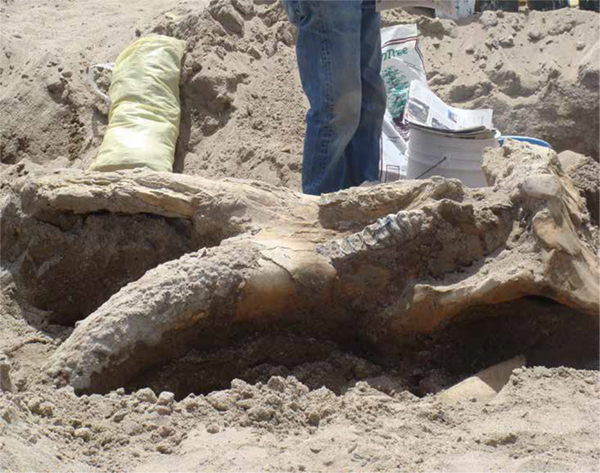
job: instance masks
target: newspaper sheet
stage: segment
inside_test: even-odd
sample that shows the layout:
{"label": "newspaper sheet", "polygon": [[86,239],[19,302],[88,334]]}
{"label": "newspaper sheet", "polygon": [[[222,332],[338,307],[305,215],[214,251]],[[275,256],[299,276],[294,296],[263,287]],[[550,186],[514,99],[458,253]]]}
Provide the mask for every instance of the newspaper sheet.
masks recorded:
{"label": "newspaper sheet", "polygon": [[391,182],[396,180],[405,178],[407,171],[407,161],[408,145],[405,137],[403,137],[395,125],[388,110],[386,110],[383,126],[383,131],[381,139],[380,158],[379,168],[380,172],[380,182]]}
{"label": "newspaper sheet", "polygon": [[409,97],[404,118],[408,123],[436,130],[443,130],[447,133],[456,133],[473,132],[493,129],[492,117],[494,112],[490,109],[472,110],[464,110],[449,106],[436,96],[426,85],[419,81],[411,81]]}

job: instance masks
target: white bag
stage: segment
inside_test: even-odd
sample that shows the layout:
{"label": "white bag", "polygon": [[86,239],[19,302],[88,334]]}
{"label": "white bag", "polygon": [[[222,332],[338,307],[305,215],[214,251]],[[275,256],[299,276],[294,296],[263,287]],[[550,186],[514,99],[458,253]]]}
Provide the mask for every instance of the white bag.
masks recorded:
{"label": "white bag", "polygon": [[410,84],[414,79],[427,84],[423,58],[419,45],[417,24],[393,26],[382,30],[382,76],[385,82],[387,91],[387,108],[384,119],[381,144],[380,165],[380,182],[388,182],[405,178],[407,169],[408,129],[404,122],[404,113],[409,94]]}
{"label": "white bag", "polygon": [[376,7],[377,11],[381,11],[393,8],[400,8],[417,7],[430,8],[436,10],[436,14],[441,14],[445,17],[454,19],[458,18],[457,13],[457,2],[460,0],[376,0]]}

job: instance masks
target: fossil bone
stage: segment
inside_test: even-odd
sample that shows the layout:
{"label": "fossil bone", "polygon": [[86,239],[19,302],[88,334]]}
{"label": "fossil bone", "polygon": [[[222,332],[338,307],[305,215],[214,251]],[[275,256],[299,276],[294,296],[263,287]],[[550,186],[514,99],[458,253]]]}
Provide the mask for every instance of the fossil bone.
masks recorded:
{"label": "fossil bone", "polygon": [[[598,317],[598,260],[594,246],[593,227],[584,201],[553,151],[508,140],[503,148],[486,151],[483,165],[490,187],[470,190],[455,180],[437,178],[356,188],[317,198],[256,182],[233,180],[212,181],[197,177],[139,171],[105,174],[66,170],[49,175],[19,170],[3,200],[3,219],[22,237],[3,243],[3,261],[34,304],[38,293],[63,272],[81,271],[68,289],[75,301],[95,291],[83,281],[110,278],[110,271],[102,264],[74,267],[77,258],[45,257],[35,262],[37,271],[27,270],[43,228],[59,235],[83,229],[86,218],[107,219],[118,228],[97,225],[100,234],[80,231],[79,237],[109,242],[105,254],[119,255],[118,243],[110,242],[109,235],[135,218],[155,216],[139,224],[140,231],[158,232],[152,221],[173,219],[184,226],[186,241],[167,254],[167,261],[141,261],[133,250],[124,253],[124,266],[141,268],[103,292],[103,299],[88,311],[49,362],[49,373],[60,383],[68,383],[81,392],[103,390],[119,386],[150,367],[181,355],[214,332],[251,321],[278,323],[293,320],[336,327],[353,327],[362,338],[389,343],[421,333],[429,333],[455,320],[469,308],[512,301],[530,295],[545,297],[589,315]],[[59,318],[64,304],[43,306]],[[141,242],[151,236],[139,234]]]}

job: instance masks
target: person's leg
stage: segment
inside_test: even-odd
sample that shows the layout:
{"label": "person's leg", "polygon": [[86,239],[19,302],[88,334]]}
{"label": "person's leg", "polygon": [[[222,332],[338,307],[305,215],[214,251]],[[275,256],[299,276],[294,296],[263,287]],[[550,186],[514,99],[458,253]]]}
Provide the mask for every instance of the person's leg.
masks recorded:
{"label": "person's leg", "polygon": [[361,48],[360,52],[361,64],[361,80],[362,92],[361,113],[358,129],[345,151],[345,157],[348,167],[346,178],[345,187],[357,186],[366,181],[379,181],[379,167],[382,127],[386,104],[386,91],[385,84],[381,76],[382,57],[381,52],[380,14],[376,12],[374,2],[365,0],[363,4],[363,13],[361,25]]}
{"label": "person's leg", "polygon": [[360,64],[362,17],[362,0],[293,0],[284,2],[291,21],[298,27],[297,56],[302,85],[310,104],[307,121],[302,174],[302,184],[304,193],[317,195],[342,189],[346,180],[346,164],[344,160],[344,151],[358,128],[361,111],[361,69]]}

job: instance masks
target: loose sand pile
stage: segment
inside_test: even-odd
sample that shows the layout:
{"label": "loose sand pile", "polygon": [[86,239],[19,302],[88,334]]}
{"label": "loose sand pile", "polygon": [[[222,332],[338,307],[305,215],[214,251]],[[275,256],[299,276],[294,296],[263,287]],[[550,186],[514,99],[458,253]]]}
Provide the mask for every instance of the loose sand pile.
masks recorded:
{"label": "loose sand pile", "polygon": [[[183,364],[168,366],[147,378],[146,386],[135,386],[105,395],[77,396],[68,388],[56,389],[39,373],[44,363],[73,329],[46,323],[48,314],[20,304],[8,273],[2,269],[0,303],[0,383],[9,367],[13,393],[0,391],[0,471],[399,471],[599,471],[597,359],[573,360],[561,352],[552,354],[556,362],[592,369],[530,367],[515,371],[506,387],[492,402],[447,402],[435,393],[457,381],[444,369],[427,362],[415,386],[415,372],[395,372],[373,360],[332,345],[323,346],[321,357],[285,363],[286,354],[244,365],[244,369],[202,382],[204,390],[178,400],[161,391],[172,379],[218,371],[218,358],[189,353]],[[87,168],[100,146],[107,125],[106,107],[87,83],[87,66],[112,60],[137,37],[153,32],[176,36],[189,42],[182,75],[182,124],[176,166],[179,172],[206,177],[252,178],[297,189],[300,183],[301,152],[306,106],[295,65],[294,34],[278,1],[110,0],[1,1],[0,109],[2,113],[1,168],[26,160],[48,168]],[[558,151],[570,150],[598,159],[598,17],[595,13],[566,10],[556,12],[520,14],[485,13],[459,24],[396,12],[387,12],[383,23],[418,22],[431,87],[446,101],[459,107],[493,107],[495,124],[504,134],[523,134],[548,140]],[[297,355],[305,343],[314,354],[317,342],[292,343]],[[595,166],[586,172],[576,178],[592,183]],[[463,373],[472,373],[481,367],[464,363]],[[590,183],[588,201],[597,197],[597,188]],[[243,348],[223,355],[245,357]],[[431,352],[414,355],[431,361]],[[105,87],[109,77],[98,78]]]}
{"label": "loose sand pile", "polygon": [[[152,2],[126,6],[116,1],[103,3],[101,9],[92,2],[72,2],[55,8],[55,2],[3,2],[1,105],[6,112],[2,129],[2,163],[12,164],[26,158],[43,165],[87,167],[99,149],[107,122],[105,104],[91,92],[86,70],[92,64],[115,60],[118,53],[138,35],[154,32],[172,35],[189,42],[182,77],[182,127],[175,168],[188,174],[215,177],[251,178],[299,189],[302,144],[306,106],[295,64],[294,32],[278,2],[241,0],[215,3],[206,9],[203,2],[180,1]],[[598,159],[598,29],[597,14],[570,9],[553,12],[522,14],[485,13],[460,25],[394,10],[385,16],[384,25],[417,21],[420,31],[430,86],[451,104],[464,108],[493,107],[495,125],[505,134],[529,135],[549,141],[557,151],[572,150]]]}
{"label": "loose sand pile", "polygon": [[231,389],[204,396],[191,395],[178,403],[165,394],[158,395],[146,388],[129,395],[122,393],[76,397],[68,389],[54,390],[46,387],[0,398],[1,448],[0,466],[3,471],[183,471],[580,471],[597,471],[599,455],[597,441],[597,411],[598,379],[597,372],[557,368],[532,368],[516,371],[501,394],[490,403],[470,402],[447,403],[433,397],[419,398],[407,392],[379,391],[362,381],[339,397],[327,388],[311,390],[294,378],[273,377],[265,384],[250,385],[240,380],[233,380]]}

